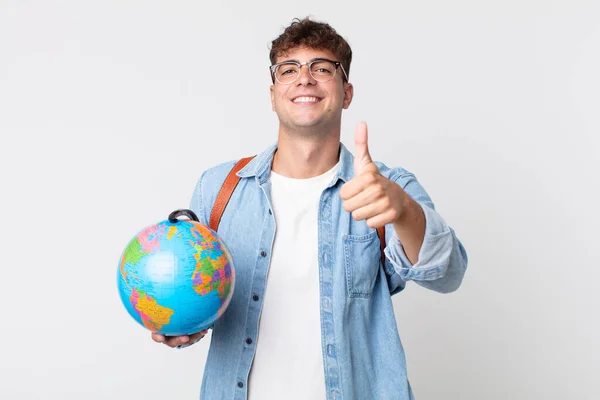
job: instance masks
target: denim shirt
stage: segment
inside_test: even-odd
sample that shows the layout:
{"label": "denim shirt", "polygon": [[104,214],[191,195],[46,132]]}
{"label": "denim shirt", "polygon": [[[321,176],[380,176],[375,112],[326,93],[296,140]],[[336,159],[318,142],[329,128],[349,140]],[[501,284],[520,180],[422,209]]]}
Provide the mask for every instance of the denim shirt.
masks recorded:
{"label": "denim shirt", "polygon": [[[356,221],[343,208],[339,192],[342,185],[354,177],[353,156],[341,143],[339,171],[321,195],[318,211],[318,248],[321,336],[327,400],[414,399],[407,376],[405,356],[397,328],[391,295],[400,292],[410,280],[426,288],[443,293],[454,291],[459,287],[467,266],[466,252],[453,231],[436,212],[430,198],[412,173],[400,168],[389,168],[381,163],[376,163],[382,175],[400,185],[423,209],[426,220],[426,232],[417,263],[412,265],[403,250],[402,245],[391,224],[386,225],[385,268],[380,261],[381,254],[377,231],[368,227],[364,221]],[[236,272],[234,292],[227,310],[214,325],[199,398],[209,400],[247,399],[247,384],[259,334],[259,322],[276,228],[275,219],[271,212],[270,173],[276,145],[272,145],[237,173],[241,179],[222,216],[218,232],[230,251]],[[217,193],[236,161],[231,161],[206,170],[197,182],[190,206],[202,223],[207,225]]]}

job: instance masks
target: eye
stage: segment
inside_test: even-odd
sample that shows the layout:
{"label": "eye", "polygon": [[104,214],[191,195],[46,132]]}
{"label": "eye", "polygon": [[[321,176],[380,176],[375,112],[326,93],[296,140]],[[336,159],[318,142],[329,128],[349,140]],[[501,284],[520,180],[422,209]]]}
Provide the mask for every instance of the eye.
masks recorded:
{"label": "eye", "polygon": [[320,61],[313,64],[311,69],[313,73],[322,76],[332,75],[335,69],[335,65],[330,62],[326,61]]}
{"label": "eye", "polygon": [[278,67],[278,74],[281,75],[291,75],[296,73],[297,71],[297,66],[293,64],[285,64]]}

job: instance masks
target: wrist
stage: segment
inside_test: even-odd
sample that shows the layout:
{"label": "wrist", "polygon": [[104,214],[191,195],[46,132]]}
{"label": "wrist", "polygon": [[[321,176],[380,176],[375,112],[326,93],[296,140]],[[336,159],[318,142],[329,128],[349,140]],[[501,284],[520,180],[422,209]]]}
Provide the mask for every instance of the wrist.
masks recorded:
{"label": "wrist", "polygon": [[398,217],[394,222],[394,226],[399,229],[405,226],[410,225],[410,222],[413,221],[423,215],[423,212],[419,204],[408,195],[404,194],[402,201],[401,211]]}

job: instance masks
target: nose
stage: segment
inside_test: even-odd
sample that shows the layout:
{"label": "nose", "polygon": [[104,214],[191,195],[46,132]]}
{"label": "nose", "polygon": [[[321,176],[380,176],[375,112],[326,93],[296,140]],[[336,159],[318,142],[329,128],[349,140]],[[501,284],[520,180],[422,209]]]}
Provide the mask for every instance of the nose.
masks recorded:
{"label": "nose", "polygon": [[309,84],[315,85],[316,81],[312,76],[309,69],[308,65],[305,64],[300,67],[298,81],[297,79],[297,84],[305,86]]}

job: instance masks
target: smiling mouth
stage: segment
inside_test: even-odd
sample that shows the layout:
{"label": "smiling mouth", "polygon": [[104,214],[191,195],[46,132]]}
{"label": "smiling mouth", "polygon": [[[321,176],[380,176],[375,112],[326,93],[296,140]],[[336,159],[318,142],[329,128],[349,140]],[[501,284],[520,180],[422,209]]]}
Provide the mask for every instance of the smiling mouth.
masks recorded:
{"label": "smiling mouth", "polygon": [[296,104],[314,104],[319,102],[323,99],[317,97],[303,96],[292,99],[294,100],[291,101]]}

